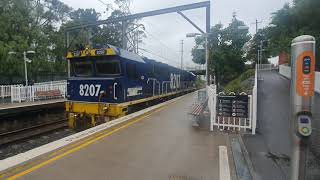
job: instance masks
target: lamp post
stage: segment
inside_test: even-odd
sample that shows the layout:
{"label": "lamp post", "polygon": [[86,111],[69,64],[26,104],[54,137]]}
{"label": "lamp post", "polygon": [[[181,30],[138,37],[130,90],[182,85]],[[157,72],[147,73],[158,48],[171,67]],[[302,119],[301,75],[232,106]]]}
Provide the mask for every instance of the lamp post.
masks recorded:
{"label": "lamp post", "polygon": [[[23,54],[24,63],[25,79],[25,85],[28,86],[28,82],[27,69],[27,63],[31,63],[31,60],[27,58],[27,56],[25,55],[30,54],[35,54],[35,51],[25,51],[21,54]],[[11,51],[8,53],[9,55],[14,54],[19,54],[16,52]]]}

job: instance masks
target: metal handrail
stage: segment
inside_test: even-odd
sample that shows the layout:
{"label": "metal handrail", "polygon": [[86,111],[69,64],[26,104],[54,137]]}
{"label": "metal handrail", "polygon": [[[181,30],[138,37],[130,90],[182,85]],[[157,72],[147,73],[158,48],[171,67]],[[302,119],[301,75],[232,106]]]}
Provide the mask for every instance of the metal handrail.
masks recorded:
{"label": "metal handrail", "polygon": [[167,86],[169,82],[170,84],[170,81],[163,81],[162,84],[162,95],[163,93],[163,88],[165,84],[166,86],[166,93],[164,94],[167,94]]}

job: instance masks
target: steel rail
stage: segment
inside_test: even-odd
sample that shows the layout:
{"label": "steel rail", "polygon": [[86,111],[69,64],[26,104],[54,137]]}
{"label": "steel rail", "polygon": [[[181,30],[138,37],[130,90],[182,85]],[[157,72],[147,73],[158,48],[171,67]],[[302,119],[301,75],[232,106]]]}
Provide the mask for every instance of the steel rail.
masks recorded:
{"label": "steel rail", "polygon": [[67,123],[66,119],[65,119],[57,121],[49,122],[37,125],[30,127],[25,128],[12,131],[0,134],[0,146],[17,141],[29,138],[33,136],[39,135],[63,128],[67,127]]}

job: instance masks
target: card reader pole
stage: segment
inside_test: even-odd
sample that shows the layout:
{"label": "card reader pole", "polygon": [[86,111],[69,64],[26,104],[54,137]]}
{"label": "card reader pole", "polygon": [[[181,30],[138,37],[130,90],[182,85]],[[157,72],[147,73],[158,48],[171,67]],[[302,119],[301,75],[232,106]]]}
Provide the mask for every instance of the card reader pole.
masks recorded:
{"label": "card reader pole", "polygon": [[303,35],[296,38],[292,41],[291,48],[291,63],[292,67],[291,74],[291,121],[290,120],[291,126],[292,150],[291,161],[291,180],[305,180],[306,178],[307,156],[309,144],[309,138],[312,132],[312,105],[314,93],[315,59],[315,38],[311,36],[307,35]]}

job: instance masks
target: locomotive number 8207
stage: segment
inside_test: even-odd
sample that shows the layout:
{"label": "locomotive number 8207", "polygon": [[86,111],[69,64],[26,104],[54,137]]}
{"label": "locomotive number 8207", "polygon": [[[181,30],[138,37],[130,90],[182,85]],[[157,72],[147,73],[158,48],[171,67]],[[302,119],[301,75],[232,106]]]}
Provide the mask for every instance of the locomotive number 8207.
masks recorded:
{"label": "locomotive number 8207", "polygon": [[96,85],[90,84],[91,85],[87,84],[80,84],[79,87],[79,95],[82,96],[97,96],[95,97],[99,96],[101,85],[99,84],[94,84]]}

